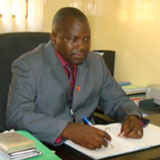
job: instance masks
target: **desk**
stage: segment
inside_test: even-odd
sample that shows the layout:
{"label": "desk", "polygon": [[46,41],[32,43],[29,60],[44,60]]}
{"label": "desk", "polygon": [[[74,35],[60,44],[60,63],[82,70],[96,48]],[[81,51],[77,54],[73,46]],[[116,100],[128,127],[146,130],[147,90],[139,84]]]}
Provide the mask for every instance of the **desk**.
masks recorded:
{"label": "desk", "polygon": [[[153,148],[136,152],[123,155],[111,158],[104,158],[103,160],[135,160],[160,160],[160,147],[157,147]],[[81,153],[80,153],[73,149],[65,145],[62,145],[58,147],[54,147],[50,145],[47,145],[50,149],[55,150],[56,150],[56,154],[64,160],[90,160],[92,159],[85,156]],[[151,115],[146,118],[150,119],[150,122],[156,125],[160,126],[160,114],[155,114],[157,115]]]}

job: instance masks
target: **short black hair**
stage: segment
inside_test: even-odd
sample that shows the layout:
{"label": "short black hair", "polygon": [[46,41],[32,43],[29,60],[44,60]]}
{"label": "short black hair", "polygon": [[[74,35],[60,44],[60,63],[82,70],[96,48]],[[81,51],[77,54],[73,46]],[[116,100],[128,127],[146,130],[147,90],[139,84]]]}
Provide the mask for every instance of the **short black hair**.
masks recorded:
{"label": "short black hair", "polygon": [[79,9],[72,7],[63,7],[65,8],[60,8],[62,9],[58,10],[53,19],[52,24],[52,33],[53,31],[55,26],[63,26],[63,24],[66,18],[69,17],[74,17],[81,22],[88,22],[88,20],[84,13],[79,10]]}

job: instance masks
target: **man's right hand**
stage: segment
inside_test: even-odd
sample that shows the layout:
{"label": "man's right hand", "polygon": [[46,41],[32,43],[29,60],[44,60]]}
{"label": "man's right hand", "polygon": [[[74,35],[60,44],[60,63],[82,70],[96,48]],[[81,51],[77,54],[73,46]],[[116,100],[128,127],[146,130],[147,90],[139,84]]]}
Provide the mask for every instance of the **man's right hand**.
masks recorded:
{"label": "man's right hand", "polygon": [[68,123],[68,124],[61,134],[60,137],[60,138],[65,139],[69,139],[74,142],[80,145],[89,149],[94,149],[102,147],[102,145],[106,147],[108,145],[107,141],[111,141],[111,138],[108,133],[104,131],[88,125],[76,123]]}

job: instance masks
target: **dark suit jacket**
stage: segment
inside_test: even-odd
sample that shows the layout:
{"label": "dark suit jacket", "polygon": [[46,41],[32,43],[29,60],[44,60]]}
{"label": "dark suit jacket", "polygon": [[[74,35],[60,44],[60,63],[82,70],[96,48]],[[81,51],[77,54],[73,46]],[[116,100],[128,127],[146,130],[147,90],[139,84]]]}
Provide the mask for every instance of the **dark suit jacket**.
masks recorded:
{"label": "dark suit jacket", "polygon": [[[72,121],[72,117],[70,113],[70,110],[67,104],[70,94],[70,84],[63,68],[54,51],[53,47],[50,41],[46,44],[42,44],[35,49],[23,55],[14,62],[12,66],[12,81],[10,86],[7,113],[7,122],[8,128],[21,129],[28,130],[34,135],[42,141],[53,144],[55,140],[66,126],[69,121]],[[130,114],[140,115],[136,105],[128,99],[117,83],[112,77],[104,62],[102,57],[94,53],[89,53],[85,61],[77,67],[77,73],[74,91],[72,108],[76,118],[76,122],[82,122],[81,116],[83,115],[89,118],[93,123],[93,119],[92,115],[97,105],[100,105],[103,109],[106,115],[116,118],[121,121]],[[76,91],[77,86],[80,86],[80,92]]]}

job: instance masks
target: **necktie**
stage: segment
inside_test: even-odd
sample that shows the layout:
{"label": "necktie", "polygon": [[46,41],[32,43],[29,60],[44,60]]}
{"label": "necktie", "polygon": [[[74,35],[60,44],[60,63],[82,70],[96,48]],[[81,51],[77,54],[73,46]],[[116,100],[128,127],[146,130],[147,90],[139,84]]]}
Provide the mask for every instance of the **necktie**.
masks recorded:
{"label": "necktie", "polygon": [[73,120],[73,122],[75,122],[75,118],[72,108],[73,93],[73,92],[75,80],[73,74],[74,74],[73,71],[73,66],[69,65],[65,65],[65,67],[68,72],[67,74],[70,82],[70,97],[68,102],[69,104],[70,110]]}
{"label": "necktie", "polygon": [[68,76],[70,83],[70,89],[73,95],[73,93],[74,86],[75,80],[73,74],[74,74],[73,71],[73,66],[69,65],[65,65],[65,69],[66,68],[68,72]]}

